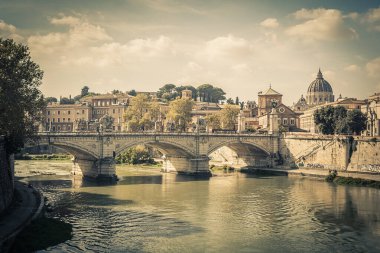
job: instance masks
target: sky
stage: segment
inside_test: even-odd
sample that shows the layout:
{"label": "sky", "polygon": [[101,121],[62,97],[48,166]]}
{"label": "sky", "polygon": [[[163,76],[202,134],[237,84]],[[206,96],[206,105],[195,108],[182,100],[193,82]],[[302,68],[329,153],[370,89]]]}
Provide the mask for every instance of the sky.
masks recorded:
{"label": "sky", "polygon": [[90,86],[90,91],[104,93],[117,89],[123,91],[134,89],[138,91],[156,91],[166,83],[196,86],[207,83],[223,88],[229,98],[238,96],[241,100],[257,100],[257,93],[270,87],[283,94],[283,101],[290,106],[306,93],[308,86],[316,77],[319,67],[325,78],[332,86],[335,96],[352,97],[363,99],[376,92],[380,92],[380,0],[331,0],[327,1],[309,0],[294,0],[290,1],[274,0],[259,1],[253,0],[183,0],[13,0],[0,0],[0,37],[13,39],[29,46],[32,58],[45,73],[41,90],[47,96],[76,96],[84,85]]}

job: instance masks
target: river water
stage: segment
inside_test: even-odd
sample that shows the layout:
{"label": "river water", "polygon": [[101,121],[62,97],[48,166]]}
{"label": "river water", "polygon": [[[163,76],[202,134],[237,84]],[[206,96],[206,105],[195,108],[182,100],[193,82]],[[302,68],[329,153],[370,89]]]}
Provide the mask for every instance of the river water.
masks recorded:
{"label": "river water", "polygon": [[48,215],[64,220],[73,225],[73,236],[72,240],[47,249],[48,252],[277,252],[380,252],[380,190],[371,188],[343,186],[339,186],[314,179],[279,176],[256,176],[237,173],[215,176],[208,180],[195,180],[191,178],[172,174],[162,174],[151,169],[131,168],[118,169],[120,180],[115,186],[99,186],[72,179],[70,175],[71,164],[24,161],[16,161],[16,175],[40,189],[54,207],[54,211]]}

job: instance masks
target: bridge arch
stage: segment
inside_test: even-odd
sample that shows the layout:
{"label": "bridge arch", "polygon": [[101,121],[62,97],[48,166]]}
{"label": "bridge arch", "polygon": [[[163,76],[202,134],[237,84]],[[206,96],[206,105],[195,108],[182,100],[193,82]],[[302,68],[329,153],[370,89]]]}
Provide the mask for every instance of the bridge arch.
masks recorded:
{"label": "bridge arch", "polygon": [[[271,166],[271,152],[261,145],[257,143],[244,141],[232,140],[223,141],[213,146],[208,149],[207,154],[209,157],[213,157],[217,159],[223,159],[220,162],[229,164],[233,166],[242,167],[250,166],[257,167],[266,167]],[[227,147],[229,149],[223,149],[223,147]]]}
{"label": "bridge arch", "polygon": [[268,156],[272,153],[265,147],[264,147],[260,144],[252,142],[241,141],[235,140],[229,140],[227,141],[223,141],[212,146],[208,149],[207,154],[208,155],[209,155],[220,148],[225,146],[229,147],[233,147],[238,148],[239,146],[244,147],[252,147],[256,149],[257,151],[262,152],[268,155]]}
{"label": "bridge arch", "polygon": [[159,141],[149,140],[143,141],[139,140],[139,141],[128,142],[119,148],[117,148],[115,152],[116,154],[117,155],[121,153],[127,149],[138,145],[144,145],[155,148],[155,149],[159,150],[162,154],[170,156],[178,156],[190,158],[195,157],[195,154],[186,147],[177,143],[173,143],[165,141]]}
{"label": "bridge arch", "polygon": [[90,150],[72,142],[68,143],[62,142],[49,142],[49,140],[46,140],[42,139],[34,143],[30,143],[26,146],[31,147],[33,147],[43,145],[48,145],[57,147],[62,149],[66,151],[70,154],[77,158],[82,159],[89,159],[94,160],[98,159],[98,154],[94,151],[96,150]]}

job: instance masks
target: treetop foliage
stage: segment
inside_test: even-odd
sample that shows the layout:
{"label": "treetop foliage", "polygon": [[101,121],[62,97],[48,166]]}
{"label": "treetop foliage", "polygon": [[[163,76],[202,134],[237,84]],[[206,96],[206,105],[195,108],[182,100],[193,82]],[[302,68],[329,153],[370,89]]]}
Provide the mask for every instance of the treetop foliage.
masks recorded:
{"label": "treetop foliage", "polygon": [[43,76],[43,72],[37,64],[32,61],[28,47],[24,45],[15,43],[12,39],[4,39],[0,38],[0,135],[5,135],[7,152],[12,153],[16,152],[19,148],[23,147],[25,140],[32,137],[36,129],[36,123],[42,120],[42,112],[46,105],[46,103],[41,92],[38,88],[41,84]]}
{"label": "treetop foliage", "polygon": [[181,97],[181,92],[186,89],[191,90],[192,92],[192,97],[195,101],[199,97],[202,101],[206,102],[210,102],[217,103],[221,100],[225,100],[225,92],[220,88],[215,87],[209,84],[202,84],[196,88],[190,85],[182,86],[177,86],[173,84],[166,84],[157,91],[157,97],[165,101],[171,101],[177,98]]}
{"label": "treetop foliage", "polygon": [[326,134],[360,134],[360,132],[366,129],[366,123],[367,119],[365,115],[361,111],[357,110],[348,110],[342,106],[335,107],[327,106],[316,110],[314,113],[314,121],[321,133]]}

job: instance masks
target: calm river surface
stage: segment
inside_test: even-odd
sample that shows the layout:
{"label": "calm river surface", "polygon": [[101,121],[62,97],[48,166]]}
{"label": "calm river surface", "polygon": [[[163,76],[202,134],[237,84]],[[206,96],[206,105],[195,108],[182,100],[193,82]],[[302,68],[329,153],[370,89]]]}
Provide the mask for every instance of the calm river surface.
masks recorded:
{"label": "calm river surface", "polygon": [[338,186],[314,179],[290,178],[283,176],[254,176],[237,173],[227,176],[215,176],[208,180],[196,180],[171,174],[162,174],[144,169],[119,169],[120,182],[112,186],[98,186],[71,180],[69,173],[72,166],[68,163],[55,163],[24,161],[16,161],[16,174],[42,191],[54,208],[54,212],[50,214],[73,225],[73,236],[71,240],[48,249],[49,252],[277,252],[380,252],[380,189]]}

